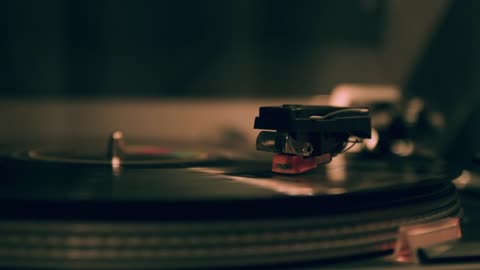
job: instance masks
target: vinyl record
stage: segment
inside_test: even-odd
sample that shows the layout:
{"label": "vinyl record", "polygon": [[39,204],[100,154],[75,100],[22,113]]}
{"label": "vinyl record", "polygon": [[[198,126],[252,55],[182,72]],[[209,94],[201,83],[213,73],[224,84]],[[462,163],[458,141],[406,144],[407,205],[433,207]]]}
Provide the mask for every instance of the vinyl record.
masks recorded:
{"label": "vinyl record", "polygon": [[37,160],[25,154],[18,154],[1,162],[3,175],[0,192],[0,266],[27,268],[99,268],[111,269],[154,268],[201,268],[290,264],[336,259],[365,254],[383,254],[392,250],[398,226],[438,220],[442,218],[462,215],[455,188],[451,182],[459,173],[440,161],[401,159],[382,161],[337,157],[332,163],[305,174],[292,176],[274,174],[268,161],[256,159],[252,160],[210,159],[155,166],[127,166],[115,169],[101,164],[82,164]]}

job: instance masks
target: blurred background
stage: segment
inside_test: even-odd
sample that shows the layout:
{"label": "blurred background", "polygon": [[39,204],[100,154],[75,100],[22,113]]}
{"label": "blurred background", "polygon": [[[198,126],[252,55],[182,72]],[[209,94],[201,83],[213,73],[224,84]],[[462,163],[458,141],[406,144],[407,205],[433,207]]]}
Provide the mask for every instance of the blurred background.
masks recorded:
{"label": "blurred background", "polygon": [[193,0],[163,1],[7,1],[1,4],[1,67],[0,80],[3,96],[69,97],[84,96],[230,96],[234,97],[304,95],[327,93],[337,84],[343,82],[405,84],[409,77],[449,15],[458,17],[450,44],[465,42],[470,30],[466,28],[470,6],[462,1],[431,0],[427,1],[371,0],[311,1],[264,0],[200,1]]}
{"label": "blurred background", "polygon": [[[175,137],[179,139],[193,139],[214,136],[212,129],[224,129],[235,132],[236,123],[242,126],[241,132],[251,128],[258,105],[301,102],[327,104],[331,90],[344,83],[366,86],[390,85],[400,92],[402,101],[417,97],[429,111],[441,114],[441,131],[431,134],[432,146],[437,154],[466,163],[478,151],[480,87],[480,25],[477,18],[480,2],[473,0],[357,0],[323,1],[249,0],[103,1],[19,0],[0,3],[0,135],[1,144],[9,145],[14,141],[100,136],[115,128],[122,128],[139,138]],[[186,123],[191,129],[185,131]]]}

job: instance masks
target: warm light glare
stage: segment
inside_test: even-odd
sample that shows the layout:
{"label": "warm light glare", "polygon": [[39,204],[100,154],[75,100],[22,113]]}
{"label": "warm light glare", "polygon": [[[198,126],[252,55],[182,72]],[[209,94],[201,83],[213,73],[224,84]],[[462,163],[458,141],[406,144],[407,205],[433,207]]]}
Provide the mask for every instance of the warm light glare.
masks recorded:
{"label": "warm light glare", "polygon": [[415,146],[413,142],[409,140],[396,140],[391,147],[391,151],[395,154],[404,157],[411,155],[414,152]]}
{"label": "warm light glare", "polygon": [[361,105],[363,106],[377,102],[389,102],[393,103],[399,100],[401,96],[400,91],[398,87],[393,85],[379,85],[357,84],[340,84],[333,89],[330,99],[330,105],[335,106],[344,106]]}
{"label": "warm light glare", "polygon": [[119,157],[113,157],[111,161],[112,168],[119,168],[121,163],[121,161]]}
{"label": "warm light glare", "polygon": [[378,143],[379,139],[379,135],[376,129],[372,129],[371,132],[371,137],[372,138],[363,140],[363,142],[366,148],[371,151],[374,150]]}
{"label": "warm light glare", "polygon": [[332,160],[332,162],[326,165],[326,169],[327,179],[333,182],[342,182],[346,181],[347,177],[347,172],[345,168],[346,166],[346,159],[344,155],[338,155],[337,157]]}
{"label": "warm light glare", "polygon": [[472,178],[472,177],[471,173],[467,170],[463,170],[460,176],[456,178],[453,182],[457,187],[458,188],[464,188],[471,182]]}
{"label": "warm light glare", "polygon": [[314,195],[314,191],[313,187],[306,184],[301,184],[297,182],[291,182],[274,179],[266,178],[254,178],[238,176],[228,175],[221,169],[210,168],[196,167],[194,168],[190,168],[190,170],[207,173],[214,174],[222,175],[222,176],[235,181],[263,188],[285,194],[293,196],[309,196]]}

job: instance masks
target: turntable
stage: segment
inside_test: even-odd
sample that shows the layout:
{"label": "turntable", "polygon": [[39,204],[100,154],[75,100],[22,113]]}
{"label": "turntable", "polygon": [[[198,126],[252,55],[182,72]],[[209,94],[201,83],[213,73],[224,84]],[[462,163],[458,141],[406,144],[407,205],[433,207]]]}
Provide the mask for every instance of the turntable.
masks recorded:
{"label": "turntable", "polygon": [[[343,263],[374,258],[391,266],[398,265],[389,257],[399,243],[399,232],[406,228],[459,220],[464,215],[453,181],[461,172],[441,161],[423,158],[407,158],[393,157],[383,160],[366,156],[343,153],[325,165],[294,175],[272,171],[271,156],[246,151],[241,155],[228,155],[220,149],[186,149],[180,145],[164,145],[148,146],[127,144],[123,132],[117,131],[110,136],[107,145],[100,147],[77,145],[71,149],[42,148],[16,152],[0,161],[2,173],[0,196],[0,266],[5,268],[24,269],[143,269],[282,268],[317,267],[322,266],[341,267]],[[342,143],[336,154],[348,145]],[[353,131],[348,135],[363,135]]]}
{"label": "turntable", "polygon": [[479,1],[295,1],[9,1],[2,5],[0,69],[0,269],[366,269],[480,269],[480,143],[480,112],[478,44],[480,40]]}

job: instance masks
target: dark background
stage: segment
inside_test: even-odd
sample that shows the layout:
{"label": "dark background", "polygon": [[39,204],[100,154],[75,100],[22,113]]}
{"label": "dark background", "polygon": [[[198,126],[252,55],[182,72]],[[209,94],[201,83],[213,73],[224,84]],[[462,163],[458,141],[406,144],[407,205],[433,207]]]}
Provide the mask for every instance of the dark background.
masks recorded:
{"label": "dark background", "polygon": [[[384,80],[377,66],[375,55],[382,45],[387,2],[374,0],[360,1],[302,1],[270,0],[206,1],[190,0],[168,1],[10,1],[0,4],[1,45],[0,86],[3,95],[14,96],[133,96],[279,96],[327,92],[340,81],[376,82]],[[351,61],[363,63],[369,70],[348,68],[345,75],[339,72],[342,67],[330,67],[338,57],[349,68]],[[354,57],[342,57],[342,51]],[[330,68],[337,70],[331,76]]]}

